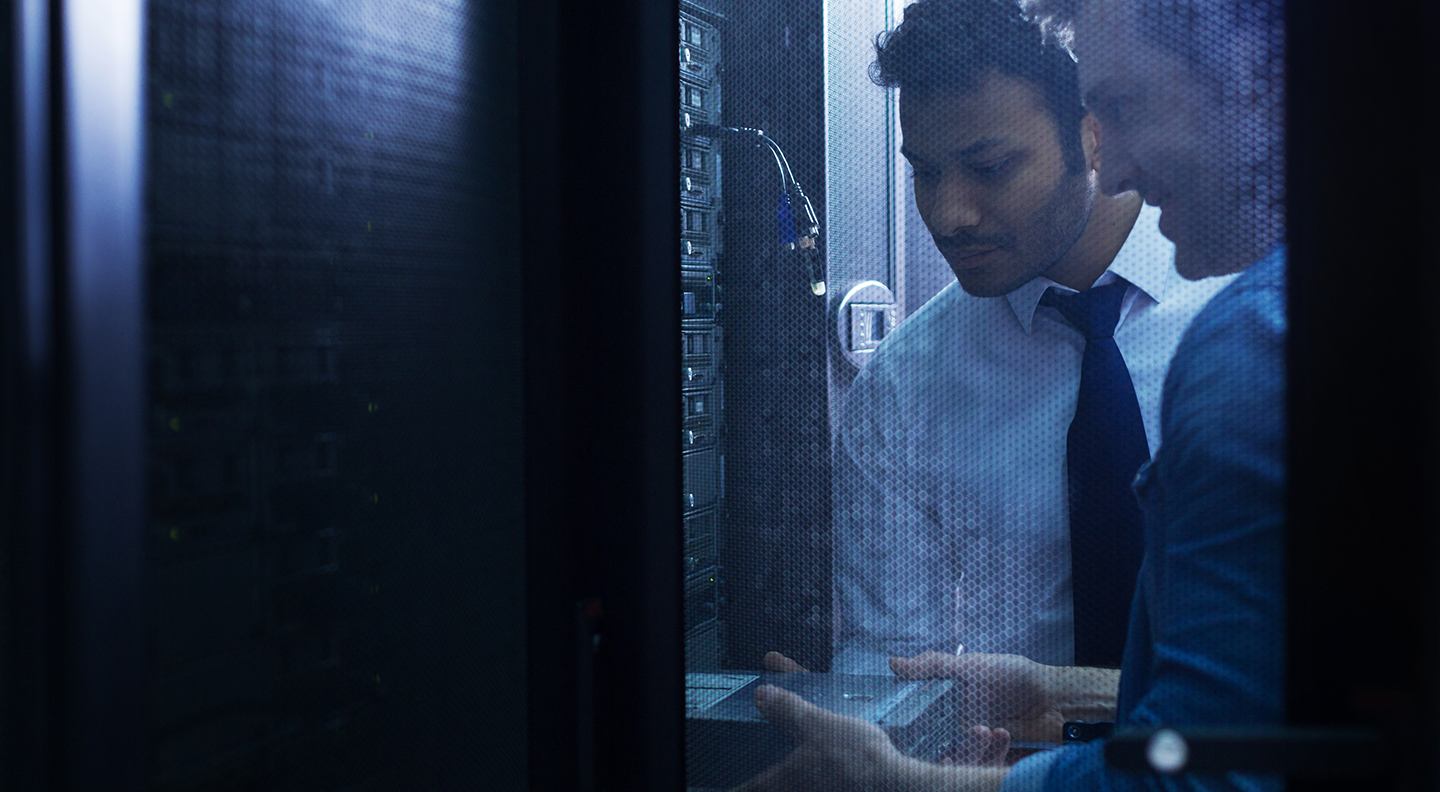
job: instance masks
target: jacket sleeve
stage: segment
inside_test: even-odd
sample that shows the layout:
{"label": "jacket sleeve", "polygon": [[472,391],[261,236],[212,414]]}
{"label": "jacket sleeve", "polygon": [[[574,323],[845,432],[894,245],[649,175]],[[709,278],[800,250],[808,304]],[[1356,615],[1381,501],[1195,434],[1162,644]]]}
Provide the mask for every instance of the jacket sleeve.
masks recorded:
{"label": "jacket sleeve", "polygon": [[[1146,559],[1135,618],[1147,621],[1131,632],[1150,635],[1146,647],[1128,647],[1121,685],[1120,728],[1201,725],[1277,725],[1282,720],[1284,605],[1283,599],[1284,461],[1284,288],[1262,280],[1207,308],[1187,333],[1167,379],[1162,420],[1164,439],[1140,496],[1146,516]],[[1104,766],[1101,743],[1066,750],[1048,771],[1045,787],[1049,792],[1092,790],[1279,790],[1279,778],[1234,774],[1220,776],[1124,774]]]}

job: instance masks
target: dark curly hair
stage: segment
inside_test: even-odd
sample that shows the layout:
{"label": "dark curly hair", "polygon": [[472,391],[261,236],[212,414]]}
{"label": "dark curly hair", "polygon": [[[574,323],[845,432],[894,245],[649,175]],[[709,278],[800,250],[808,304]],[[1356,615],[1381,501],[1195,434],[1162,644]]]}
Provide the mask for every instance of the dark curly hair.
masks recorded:
{"label": "dark curly hair", "polygon": [[1044,35],[1039,24],[1022,11],[1018,0],[920,0],[905,8],[903,21],[894,30],[882,33],[875,40],[876,59],[870,68],[871,80],[884,87],[897,87],[906,92],[927,93],[934,90],[972,91],[992,71],[1031,81],[1041,89],[1047,108],[1055,121],[1066,164],[1073,173],[1085,169],[1080,124],[1086,113],[1082,104],[1075,61],[1061,41]]}

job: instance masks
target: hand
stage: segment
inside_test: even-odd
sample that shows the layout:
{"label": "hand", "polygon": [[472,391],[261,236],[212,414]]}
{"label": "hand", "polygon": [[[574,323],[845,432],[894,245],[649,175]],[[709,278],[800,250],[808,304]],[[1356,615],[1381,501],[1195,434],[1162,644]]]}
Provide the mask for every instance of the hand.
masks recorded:
{"label": "hand", "polygon": [[1011,737],[1008,729],[974,725],[959,741],[942,763],[948,765],[1004,766],[1010,746]]}
{"label": "hand", "polygon": [[[956,655],[928,652],[913,658],[891,658],[890,665],[895,674],[906,679],[951,678],[959,681],[965,708],[961,715],[963,723],[996,725],[1006,732],[1006,747],[1010,737],[1020,740],[1062,742],[1065,717],[1053,692],[1052,675],[1058,669],[1015,655],[969,653]],[[988,756],[988,746],[977,749],[980,756]]]}
{"label": "hand", "polygon": [[766,684],[756,690],[755,704],[765,717],[778,725],[795,739],[797,746],[784,760],[732,791],[735,792],[861,792],[914,789],[922,772],[917,761],[903,756],[879,727],[871,723],[833,713],[812,705],[796,694]]}
{"label": "hand", "polygon": [[808,672],[806,668],[790,658],[778,652],[771,651],[766,653],[763,659],[763,667],[766,672],[781,673]]}
{"label": "hand", "polygon": [[[959,740],[959,744],[945,761],[946,764],[963,765],[1002,765],[1008,752],[1011,734],[1005,729],[993,729],[977,725]],[[778,652],[770,651],[763,657],[764,671],[775,673],[801,673],[809,670],[792,659]]]}

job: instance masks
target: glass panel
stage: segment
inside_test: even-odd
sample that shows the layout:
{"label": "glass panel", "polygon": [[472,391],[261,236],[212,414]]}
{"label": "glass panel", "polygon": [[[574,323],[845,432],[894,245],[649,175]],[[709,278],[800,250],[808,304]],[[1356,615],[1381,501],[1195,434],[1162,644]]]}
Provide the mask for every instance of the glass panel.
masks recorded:
{"label": "glass panel", "polygon": [[[799,779],[842,790],[966,777],[993,790],[1009,772],[1039,783],[1050,763],[1078,789],[1124,783],[1089,739],[1153,720],[1231,726],[1281,723],[1284,331],[1285,327],[1283,11],[1279,1],[1238,4],[1201,0],[925,0],[903,7],[883,0],[684,1],[680,10],[682,103],[704,88],[704,110],[682,117],[680,186],[685,493],[688,786],[726,788],[783,761],[789,765],[756,788],[779,789]],[[713,312],[702,315],[692,267],[713,275]],[[699,30],[707,42],[704,80],[688,45]],[[787,731],[786,714],[809,712],[811,732]],[[789,745],[809,740],[813,749],[787,757]],[[1172,650],[1195,662],[1169,665]]]}

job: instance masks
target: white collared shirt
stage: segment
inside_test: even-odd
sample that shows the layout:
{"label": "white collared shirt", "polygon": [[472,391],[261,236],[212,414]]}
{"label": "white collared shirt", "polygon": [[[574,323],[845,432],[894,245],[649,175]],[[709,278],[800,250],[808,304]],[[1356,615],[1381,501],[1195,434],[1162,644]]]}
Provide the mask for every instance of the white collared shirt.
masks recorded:
{"label": "white collared shirt", "polygon": [[[953,282],[890,335],[852,386],[842,413],[836,455],[835,498],[835,575],[840,628],[833,671],[888,674],[888,656],[954,650],[1017,653],[1047,664],[1069,664],[1074,660],[1065,438],[1076,408],[1084,339],[1055,309],[1038,305],[1047,287],[1070,291],[1041,276],[1000,298],[974,298]],[[1159,446],[1161,391],[1171,358],[1190,320],[1233,276],[1186,282],[1173,268],[1173,245],[1158,232],[1158,209],[1144,207],[1121,251],[1095,286],[1120,277],[1129,283],[1114,337],[1131,374],[1152,456]]]}

